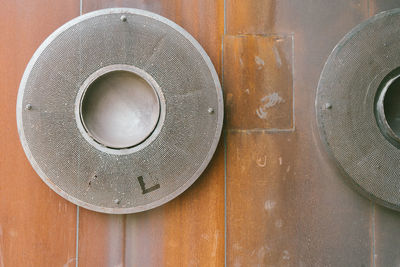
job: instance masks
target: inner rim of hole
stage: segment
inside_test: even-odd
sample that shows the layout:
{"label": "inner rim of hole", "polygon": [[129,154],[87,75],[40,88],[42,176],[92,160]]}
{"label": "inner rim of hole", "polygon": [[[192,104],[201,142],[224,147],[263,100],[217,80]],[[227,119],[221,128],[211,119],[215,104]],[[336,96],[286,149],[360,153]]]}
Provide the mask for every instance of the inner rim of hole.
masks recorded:
{"label": "inner rim of hole", "polygon": [[398,148],[400,148],[400,80],[400,67],[395,69],[387,75],[386,75],[379,86],[375,99],[375,115],[379,128],[381,132],[388,141]]}
{"label": "inner rim of hole", "polygon": [[[80,102],[80,119],[85,131],[95,142],[105,147],[113,149],[122,149],[131,148],[142,143],[150,136],[157,126],[160,116],[160,102],[158,94],[151,83],[136,72],[124,69],[112,69],[97,76],[88,84],[83,93]],[[121,132],[127,133],[131,138],[131,140],[125,140]],[[95,100],[90,97],[99,98],[101,105]],[[100,129],[104,132],[99,134],[99,125],[104,127]],[[92,112],[91,105],[95,106]],[[108,128],[106,124],[111,124]]]}

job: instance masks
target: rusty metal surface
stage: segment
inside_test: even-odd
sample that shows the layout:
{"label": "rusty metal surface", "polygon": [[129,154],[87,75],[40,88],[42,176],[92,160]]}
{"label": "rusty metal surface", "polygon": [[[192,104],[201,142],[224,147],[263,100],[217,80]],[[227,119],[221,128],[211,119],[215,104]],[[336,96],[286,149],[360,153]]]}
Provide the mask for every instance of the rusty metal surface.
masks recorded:
{"label": "rusty metal surface", "polygon": [[[93,232],[83,238],[84,232],[80,233],[79,250],[79,257],[85,259],[86,266],[112,266],[109,261],[99,264],[95,250],[108,251],[112,258],[112,262],[118,262],[127,266],[202,266],[224,266],[224,156],[222,143],[220,144],[209,166],[195,184],[179,197],[163,206],[143,213],[124,216],[125,227],[121,228],[119,224],[117,225],[108,217],[85,212],[81,212],[80,223],[88,225],[101,221],[102,225],[99,231],[108,233],[125,231],[125,235],[112,240],[118,244],[123,244],[123,254],[118,254],[117,250],[109,249],[109,239],[105,236],[98,236]],[[200,42],[211,59],[219,74],[221,66],[221,48],[223,29],[223,1],[205,0],[179,0],[135,1],[116,1],[104,0],[100,1],[84,0],[82,4],[84,13],[103,8],[114,7],[124,7],[139,8],[155,12],[170,19],[183,27]],[[119,261],[113,261],[119,257]],[[142,265],[134,265],[138,262]]]}
{"label": "rusty metal surface", "polygon": [[59,2],[43,0],[35,1],[2,1],[0,5],[0,40],[1,44],[0,49],[0,119],[1,123],[0,134],[0,266],[75,266],[76,258],[76,206],[61,198],[46,187],[44,183],[40,181],[27,160],[19,143],[17,130],[15,122],[15,106],[19,80],[28,61],[37,46],[53,31],[63,23],[79,15],[79,7],[74,0]]}
{"label": "rusty metal surface", "polygon": [[227,66],[224,73],[225,103],[227,111],[226,122],[226,127],[230,129],[249,130],[266,129],[270,131],[293,131],[294,127],[294,117],[293,113],[294,109],[293,96],[293,36],[291,33],[285,34],[278,34],[273,33],[266,35],[226,35],[224,39],[224,65]]}
{"label": "rusty metal surface", "polygon": [[[226,34],[241,44],[235,35],[293,35],[294,126],[294,132],[268,132],[268,122],[261,125],[264,129],[254,131],[253,126],[240,129],[248,122],[239,122],[237,127],[226,131],[227,201],[227,266],[282,266],[397,266],[399,262],[400,232],[400,214],[378,206],[359,195],[346,184],[329,160],[319,142],[313,109],[316,86],[324,63],[334,46],[350,29],[370,16],[384,10],[400,6],[398,1],[344,1],[310,0],[282,1],[252,0],[248,1],[226,0]],[[208,169],[189,190],[165,206],[145,213],[126,216],[104,215],[81,209],[79,219],[79,266],[135,266],[136,262],[150,266],[154,263],[163,266],[224,266],[224,148],[221,144]],[[3,161],[6,155],[2,153],[1,168],[9,167],[0,181],[0,191],[8,190],[4,200],[12,199],[6,212],[21,211],[13,222],[0,205],[0,223],[3,227],[2,251],[12,266],[26,266],[28,258],[38,265],[46,263],[51,252],[59,249],[61,256],[52,258],[56,265],[65,261],[67,252],[60,246],[73,247],[76,241],[72,235],[68,239],[46,237],[38,230],[27,231],[27,238],[12,239],[5,234],[15,225],[22,229],[29,214],[31,195],[19,194],[13,197],[17,190],[9,191],[13,188],[22,188],[25,181],[35,181],[39,186],[35,187],[41,203],[48,200],[47,194],[57,196],[40,183],[24,158],[22,151],[15,151],[11,143],[6,154],[18,153],[18,163]],[[221,70],[221,46],[224,29],[224,1],[161,1],[83,0],[82,6],[84,12],[106,7],[125,6],[150,10],[173,20],[190,32],[202,45],[210,56],[217,70]],[[8,83],[1,79],[1,89],[8,93],[2,97],[15,101],[16,87],[29,56],[41,40],[33,44],[15,40],[6,51],[18,45],[22,46],[21,62],[14,66]],[[37,29],[44,28],[55,17],[68,14],[61,8],[62,12],[30,21],[37,21]],[[237,113],[257,110],[258,99],[251,99],[250,106],[239,106],[241,98],[237,98]],[[232,60],[232,64],[223,66],[228,79],[242,79],[241,73],[231,74],[229,68],[241,70]],[[26,9],[31,15],[33,10],[50,8],[49,4],[38,0]],[[7,143],[17,131],[11,126],[3,129],[3,144]],[[36,216],[35,224],[40,224],[48,231],[51,222],[41,214]],[[18,26],[19,30],[24,30],[27,40],[36,40],[37,36],[26,27]],[[240,96],[239,86],[230,80],[227,90]],[[267,67],[274,73],[282,76],[273,57]],[[42,246],[55,249],[44,255],[42,250],[33,244],[40,238]],[[14,102],[0,107],[2,111],[14,112]],[[72,215],[55,219],[57,227],[63,227],[66,219]],[[15,9],[7,13],[18,24],[17,13]],[[281,87],[279,82],[272,80],[276,90],[285,90],[286,85]],[[20,184],[15,178],[21,172],[27,173]],[[268,81],[252,78],[260,86],[268,85]],[[8,53],[1,53],[2,62],[14,62],[5,57]],[[224,57],[235,58],[231,47]],[[250,122],[257,126],[258,117],[249,117]],[[270,114],[280,114],[278,105]],[[10,33],[2,36],[5,43],[10,37]],[[286,122],[291,116],[285,107]],[[21,261],[22,250],[28,257]],[[5,249],[5,239],[8,246],[14,250]],[[41,35],[43,39],[52,29]],[[254,220],[249,226],[248,216]],[[271,51],[263,51],[267,56]],[[269,125],[277,124],[278,120]]]}
{"label": "rusty metal surface", "polygon": [[[228,129],[227,144],[227,194],[228,198],[227,215],[227,266],[246,266],[247,262],[264,266],[369,266],[373,264],[371,234],[371,203],[357,194],[345,184],[320,147],[318,134],[316,130],[313,107],[316,87],[323,64],[336,43],[349,30],[368,16],[368,2],[356,1],[239,1],[229,0],[227,4],[226,30],[229,35],[257,34],[262,37],[277,34],[294,34],[294,67],[293,71],[295,112],[294,133],[268,133],[266,126],[257,131],[251,131],[244,129]],[[224,85],[233,84],[241,80],[241,73],[234,76],[224,76]],[[276,83],[273,89],[278,91],[287,88],[282,80],[283,85]],[[237,50],[224,50],[224,54],[240,55]],[[224,64],[224,73],[231,71],[235,66]],[[257,105],[235,112],[244,112],[257,109]],[[283,109],[277,116],[292,116]],[[276,57],[265,63],[276,66]],[[271,84],[258,82],[265,89]],[[266,171],[262,170],[258,164],[265,165]],[[234,81],[226,81],[226,77],[233,77]],[[241,193],[243,188],[252,195]],[[252,224],[248,217],[259,223]],[[234,97],[240,96],[240,92],[235,92]],[[245,113],[251,118],[257,115]],[[224,87],[225,92],[233,89]],[[283,50],[287,55],[291,51]],[[243,104],[246,99],[240,98]]]}

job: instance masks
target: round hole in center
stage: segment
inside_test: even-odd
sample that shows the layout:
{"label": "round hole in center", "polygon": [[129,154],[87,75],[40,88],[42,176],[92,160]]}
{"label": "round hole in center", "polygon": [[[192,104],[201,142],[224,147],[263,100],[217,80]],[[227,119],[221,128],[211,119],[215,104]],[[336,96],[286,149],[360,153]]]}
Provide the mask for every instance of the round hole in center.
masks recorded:
{"label": "round hole in center", "polygon": [[396,78],[389,86],[386,92],[384,99],[383,106],[386,119],[388,124],[392,130],[396,135],[396,136],[400,137],[400,78],[396,76]]}
{"label": "round hole in center", "polygon": [[138,145],[151,135],[158,122],[160,114],[160,105],[158,95],[151,85],[147,81],[137,74],[126,70],[115,70],[102,75],[92,82],[87,88],[82,97],[80,109],[80,115],[83,126],[90,136],[98,143],[110,148],[118,149],[129,148]]}
{"label": "round hole in center", "polygon": [[388,74],[383,80],[379,86],[375,102],[375,112],[379,127],[384,136],[394,145],[400,149],[400,68],[397,68]]}

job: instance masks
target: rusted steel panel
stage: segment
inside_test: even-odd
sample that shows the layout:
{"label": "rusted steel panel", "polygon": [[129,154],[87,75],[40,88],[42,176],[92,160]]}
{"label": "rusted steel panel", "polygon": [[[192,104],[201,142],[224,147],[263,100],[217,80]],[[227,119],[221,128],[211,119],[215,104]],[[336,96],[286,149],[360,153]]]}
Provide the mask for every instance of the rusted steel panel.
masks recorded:
{"label": "rusted steel panel", "polygon": [[28,162],[19,142],[15,118],[16,100],[19,83],[26,65],[34,52],[45,38],[57,28],[70,19],[79,15],[79,1],[69,0],[59,2],[47,0],[37,0],[33,1],[2,1],[0,11],[0,40],[1,44],[0,49],[0,120],[2,124],[0,128],[0,168],[1,172],[0,179],[0,266],[75,266],[76,224],[76,206],[68,202],[49,189],[40,179]]}
{"label": "rusted steel panel", "polygon": [[79,266],[96,266],[100,267],[105,266],[123,266],[125,239],[125,215],[112,215],[99,213],[80,208],[79,235],[79,249],[78,258]]}
{"label": "rusted steel panel", "polygon": [[224,151],[221,143],[212,161],[200,179],[180,197],[166,205],[164,209],[164,262],[165,266],[224,266],[224,260],[224,169]]}
{"label": "rusted steel panel", "polygon": [[295,177],[293,169],[296,155],[291,152],[296,148],[296,137],[291,133],[275,134],[236,132],[230,132],[227,138],[227,248],[228,266],[295,266],[298,261],[296,234],[297,217],[295,193]]}
{"label": "rusted steel panel", "polygon": [[[376,205],[359,195],[348,186],[327,157],[319,138],[314,116],[314,98],[318,80],[324,63],[334,46],[351,28],[375,13],[400,6],[396,1],[360,0],[316,1],[226,0],[226,35],[224,39],[224,79],[227,110],[226,148],[227,196],[227,266],[395,266],[399,264],[399,214]],[[76,207],[54,193],[42,183],[27,161],[19,143],[15,122],[15,103],[19,82],[26,64],[39,44],[54,30],[68,20],[79,15],[79,0],[61,1],[36,0],[32,1],[3,2],[1,6],[0,86],[1,96],[0,116],[4,125],[0,130],[0,140],[2,147],[0,154],[0,266],[75,266],[76,222]],[[139,214],[127,215],[106,215],[80,209],[79,226],[79,266],[224,266],[224,148],[222,142],[210,165],[200,179],[181,196],[160,208]],[[221,74],[221,53],[224,28],[224,0],[158,0],[154,1],[134,0],[82,0],[83,13],[109,7],[129,7],[146,9],[167,17],[181,25],[201,43],[211,58],[217,70]],[[271,107],[261,99],[275,91],[285,100]],[[261,108],[259,114],[267,113],[265,119],[258,118],[257,110]],[[280,65],[274,46],[282,60]],[[294,112],[289,108],[291,103],[295,105]],[[287,129],[278,132],[270,129]]]}
{"label": "rusted steel panel", "polygon": [[[373,215],[370,201],[362,197],[349,187],[328,158],[320,142],[315,123],[314,106],[315,92],[320,74],[325,61],[336,43],[353,27],[369,16],[368,1],[243,1],[227,0],[226,6],[227,14],[227,33],[238,38],[243,35],[250,34],[261,36],[293,35],[294,44],[293,63],[295,131],[286,133],[269,133],[265,129],[249,130],[242,119],[243,128],[229,127],[227,139],[227,251],[228,266],[247,266],[248,262],[262,266],[369,266],[373,264]],[[233,98],[237,96],[235,114],[248,113],[247,99],[233,89],[244,74],[239,71],[238,61],[224,61],[224,78],[225,92],[233,92]],[[240,53],[224,42],[224,58],[239,57]],[[286,88],[284,80],[281,87],[277,81],[272,83],[264,82],[266,86],[273,84],[276,89]],[[271,44],[257,47],[269,50],[266,54],[271,53]],[[273,77],[278,73],[270,67],[269,74]],[[254,54],[254,48],[250,47],[245,53]],[[288,117],[292,115],[282,108],[281,112]],[[265,64],[276,64],[276,60],[269,60]],[[229,97],[225,98],[229,106]]]}
{"label": "rusted steel panel", "polygon": [[305,147],[299,144],[306,140],[303,136],[293,133],[266,134],[261,132],[255,133],[243,132],[229,132],[227,139],[227,250],[228,266],[244,266],[248,263],[263,266],[338,266],[369,265],[372,248],[370,241],[370,218],[369,201],[358,195],[345,184],[326,164],[308,155],[299,160],[299,153]]}
{"label": "rusted steel panel", "polygon": [[156,209],[137,214],[129,215],[126,216],[125,233],[124,241],[125,240],[124,260],[125,266],[150,266],[165,265],[164,252],[163,247],[165,242],[166,242],[164,226],[164,211],[161,207]]}
{"label": "rusted steel panel", "polygon": [[375,238],[373,256],[377,266],[400,266],[400,213],[396,211],[391,210],[375,205],[374,216],[375,214],[374,227],[374,236]]}
{"label": "rusted steel panel", "polygon": [[[119,236],[120,240],[117,244],[124,243],[124,249],[121,262],[127,266],[224,266],[224,156],[222,142],[210,165],[196,183],[179,197],[163,206],[140,214],[127,215],[125,219],[124,236]],[[136,1],[82,0],[83,13],[103,8],[116,7],[127,7],[144,9],[157,13],[170,19],[180,25],[197,39],[207,52],[219,74],[221,69],[221,56],[224,19],[224,4],[222,0],[213,1],[209,0],[178,0]],[[109,246],[109,237],[104,236],[96,237],[94,231],[84,228],[91,232],[88,236],[81,230],[79,245],[79,256],[83,258],[87,257],[86,266],[96,266],[98,262],[93,251],[113,251]],[[99,220],[103,223],[97,231],[104,233],[120,232],[120,226],[112,223],[109,217],[81,212],[80,222],[87,225],[94,224]],[[114,266],[103,264],[99,266]]]}
{"label": "rusted steel panel", "polygon": [[264,129],[276,131],[290,131],[294,129],[293,116],[293,81],[292,77],[293,71],[293,35],[289,34],[273,34],[269,35],[226,35],[224,41],[224,65],[227,66],[224,70],[224,79],[226,114],[226,128],[231,129],[251,130],[258,129]]}
{"label": "rusted steel panel", "polygon": [[[281,9],[281,2],[288,2],[286,1],[264,0],[260,1],[256,0],[249,0],[245,1],[239,0],[226,0],[226,34],[261,34],[275,32],[274,28],[277,12],[277,4]],[[289,3],[283,3],[286,5]]]}

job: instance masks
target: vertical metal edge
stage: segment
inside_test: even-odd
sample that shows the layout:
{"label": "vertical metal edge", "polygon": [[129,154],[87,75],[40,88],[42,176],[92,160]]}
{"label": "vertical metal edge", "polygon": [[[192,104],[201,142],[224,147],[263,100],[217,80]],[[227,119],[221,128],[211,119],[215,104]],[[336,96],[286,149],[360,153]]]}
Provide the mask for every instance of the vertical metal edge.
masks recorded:
{"label": "vertical metal edge", "polygon": [[[227,265],[227,134],[226,130],[223,130],[223,136],[224,158],[224,266],[226,267]],[[227,28],[226,25],[227,21],[226,10],[226,0],[224,0],[224,24],[223,35],[221,39],[221,58],[222,56],[221,63],[221,82],[222,88],[224,91],[224,40],[226,33]]]}
{"label": "vertical metal edge", "polygon": [[79,262],[79,210],[80,212],[79,207],[80,206],[76,205],[77,210],[76,215],[76,252],[75,250],[76,255],[75,266],[78,267],[79,265],[78,260]]}

